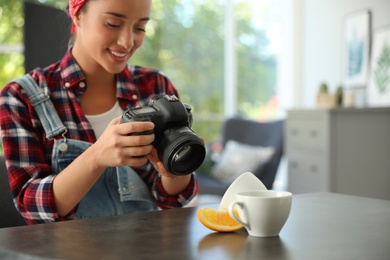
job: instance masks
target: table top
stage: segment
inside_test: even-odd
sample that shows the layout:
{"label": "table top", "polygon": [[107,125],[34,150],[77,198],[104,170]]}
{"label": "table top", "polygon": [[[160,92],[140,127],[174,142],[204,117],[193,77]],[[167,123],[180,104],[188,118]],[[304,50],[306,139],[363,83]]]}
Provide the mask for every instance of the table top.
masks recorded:
{"label": "table top", "polygon": [[[294,195],[290,216],[278,237],[270,238],[262,238],[250,237],[244,229],[233,233],[217,233],[206,228],[197,219],[197,207],[125,215],[119,216],[45,224],[0,229],[0,255],[14,253],[26,254],[34,257],[63,259],[327,259],[390,259],[390,201],[373,199],[329,193],[314,193],[310,194]],[[216,204],[200,206],[218,208]]]}

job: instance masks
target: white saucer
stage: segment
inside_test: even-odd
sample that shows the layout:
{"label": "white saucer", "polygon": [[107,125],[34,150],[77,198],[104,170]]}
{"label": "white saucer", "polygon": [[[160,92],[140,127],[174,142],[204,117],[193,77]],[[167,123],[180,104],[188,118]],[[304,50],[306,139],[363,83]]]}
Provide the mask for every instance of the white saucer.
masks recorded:
{"label": "white saucer", "polygon": [[229,205],[235,198],[235,194],[242,191],[251,190],[267,190],[263,183],[252,173],[250,172],[245,172],[235,179],[233,182],[226,191],[223,196],[219,207],[220,209],[224,208],[227,209]]}

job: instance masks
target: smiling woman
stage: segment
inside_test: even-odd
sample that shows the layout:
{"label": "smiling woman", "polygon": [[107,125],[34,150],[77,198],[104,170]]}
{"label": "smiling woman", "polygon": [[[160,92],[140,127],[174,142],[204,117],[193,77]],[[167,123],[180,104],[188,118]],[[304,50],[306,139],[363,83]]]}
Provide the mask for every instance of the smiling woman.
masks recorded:
{"label": "smiling woman", "polygon": [[[191,171],[178,177],[165,168],[153,144],[155,136],[153,132],[155,125],[151,122],[119,122],[125,110],[146,105],[154,96],[162,94],[179,96],[176,89],[166,76],[156,70],[144,67],[127,65],[128,61],[144,41],[146,25],[150,18],[151,0],[89,0],[83,1],[69,0],[69,13],[73,23],[74,42],[61,60],[44,68],[38,68],[6,85],[1,94],[1,132],[12,192],[16,206],[28,224],[49,222],[114,215],[184,206],[198,193],[197,177]],[[98,125],[92,121],[91,117],[99,117]],[[142,135],[131,135],[140,132],[149,133]]]}
{"label": "smiling woman", "polygon": [[[75,34],[80,42],[74,44],[74,48],[82,47],[85,52],[74,58],[72,52],[68,52],[64,60],[50,68],[51,81],[56,81],[54,89],[61,92],[52,91],[55,107],[59,109],[60,115],[68,129],[66,140],[76,135],[78,139],[92,143],[96,141],[94,126],[89,123],[85,116],[92,116],[119,106],[122,110],[127,106],[144,106],[148,99],[157,92],[176,93],[171,82],[177,83],[181,101],[192,105],[194,120],[193,129],[208,142],[218,140],[226,108],[223,92],[225,83],[224,74],[229,73],[225,69],[224,44],[226,40],[226,24],[235,24],[235,32],[232,39],[236,41],[235,75],[238,79],[237,90],[237,108],[240,115],[256,118],[265,111],[273,116],[278,108],[277,102],[268,102],[276,92],[276,76],[278,56],[273,40],[278,33],[277,21],[282,21],[280,10],[282,0],[269,0],[259,1],[251,0],[229,1],[234,4],[233,13],[224,14],[227,0],[206,1],[202,0],[181,1],[173,0],[154,0],[150,14],[142,14],[134,18],[144,27],[130,27],[126,20],[134,17],[110,17],[108,13],[122,14],[129,7],[111,8],[95,14],[94,30],[88,30],[88,8],[75,14]],[[27,212],[28,206],[20,194],[24,194],[20,187],[31,177],[25,170],[19,169],[26,174],[19,180],[13,180],[19,186],[14,189],[19,209],[25,212],[26,218],[33,218],[34,212]],[[28,129],[24,129],[23,133],[30,133],[30,130],[42,129],[39,134],[29,134],[27,140],[41,142],[43,147],[51,147],[54,142],[39,138],[43,133],[41,124],[33,125],[30,121]],[[47,185],[35,178],[29,192],[33,193],[35,187],[50,186],[51,171],[45,167],[40,177],[48,176]],[[130,53],[133,48],[125,38],[146,36],[136,53]],[[42,158],[51,156],[51,148],[39,153],[39,158],[30,158],[37,165],[51,165],[51,161],[42,164]],[[191,196],[184,192],[185,196],[177,195],[177,200],[171,199],[169,203],[174,206],[183,206]],[[64,9],[69,1],[47,0],[43,3]],[[23,100],[24,107],[20,110],[20,116],[35,114],[28,109],[28,100]],[[98,12],[98,7],[113,1],[94,0],[90,2],[99,6],[91,7]],[[24,151],[36,151],[36,147],[25,144],[25,139],[20,138]],[[144,67],[158,68],[171,78],[168,78]],[[123,4],[133,3],[146,4],[150,1],[114,1]],[[53,213],[48,213],[49,218],[57,220],[56,209],[48,207]],[[20,15],[22,6],[19,0],[5,0],[5,3],[18,2]],[[121,33],[122,23],[133,30]],[[4,15],[15,16],[13,12],[2,12],[2,27]],[[123,66],[128,68],[125,73],[115,73]],[[144,175],[148,186],[154,181],[152,174],[148,180]],[[63,78],[53,74],[55,69],[62,73]],[[40,71],[34,79],[44,79]],[[28,158],[28,152],[24,154],[11,155]],[[115,42],[112,37],[117,34],[122,36]],[[146,164],[147,171],[153,171],[151,164]],[[127,65],[128,61],[132,64],[141,64],[146,67]],[[146,87],[138,89],[139,84],[144,86],[147,82],[151,83]],[[192,181],[186,191],[194,189]],[[43,50],[38,50],[41,56],[46,57]],[[42,4],[42,0],[28,1]],[[14,97],[19,102],[19,96],[13,92]],[[40,122],[36,116],[32,122]],[[133,167],[138,172],[145,170]],[[224,23],[229,19],[236,22]],[[17,35],[11,27],[10,32]],[[22,39],[20,30],[19,44]],[[49,38],[54,36],[50,34],[45,35]],[[18,72],[12,78],[22,74]],[[116,76],[110,78],[110,72]],[[8,132],[17,131],[8,128]],[[14,147],[16,153],[20,147]],[[34,169],[35,173],[43,169]],[[142,20],[150,17],[151,21]],[[6,4],[2,9],[11,6]],[[0,71],[4,68],[0,63]],[[63,139],[61,135],[55,139]],[[106,33],[109,37],[103,38]],[[28,161],[23,163],[32,164]]]}
{"label": "smiling woman", "polygon": [[[86,1],[76,1],[75,8],[69,8],[69,12],[73,22],[72,31],[75,32],[76,38],[73,48],[73,53],[86,74],[93,73],[97,69],[101,68],[110,73],[117,73],[121,71],[126,64],[128,60],[143,43],[145,35],[145,26],[149,20],[151,1],[91,1],[96,3],[87,2],[80,6],[80,2]],[[80,36],[80,40],[76,39]]]}

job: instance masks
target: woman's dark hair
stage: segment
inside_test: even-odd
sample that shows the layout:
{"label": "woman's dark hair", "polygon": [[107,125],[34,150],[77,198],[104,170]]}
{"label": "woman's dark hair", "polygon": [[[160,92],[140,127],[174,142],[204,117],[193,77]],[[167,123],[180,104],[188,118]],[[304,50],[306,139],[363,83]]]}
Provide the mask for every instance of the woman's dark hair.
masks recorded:
{"label": "woman's dark hair", "polygon": [[[68,43],[68,49],[69,49],[73,46],[75,41],[76,36],[73,32],[70,37]],[[85,12],[87,8],[88,4],[88,2],[91,0],[86,0],[84,5],[83,5],[79,11],[80,12]],[[69,10],[69,4],[67,4],[66,8],[66,12],[70,18],[71,19],[70,13]],[[73,21],[72,22],[73,24]]]}
{"label": "woman's dark hair", "polygon": [[[68,45],[68,50],[72,47],[75,41],[75,34],[71,34],[69,38]],[[67,14],[69,18],[70,20],[71,18],[69,10],[69,3],[66,7],[65,11]],[[72,21],[71,22],[72,24]]]}

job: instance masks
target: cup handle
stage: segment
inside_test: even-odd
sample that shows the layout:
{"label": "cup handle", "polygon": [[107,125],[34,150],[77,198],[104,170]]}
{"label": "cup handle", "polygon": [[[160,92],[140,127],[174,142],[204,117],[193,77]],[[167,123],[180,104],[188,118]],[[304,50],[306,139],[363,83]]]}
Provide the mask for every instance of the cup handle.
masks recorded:
{"label": "cup handle", "polygon": [[239,218],[239,217],[235,215],[234,208],[236,205],[242,209],[244,208],[244,204],[241,202],[234,201],[229,205],[228,210],[229,215],[236,221],[242,225],[247,228],[249,228],[249,224],[245,222],[240,219]]}

